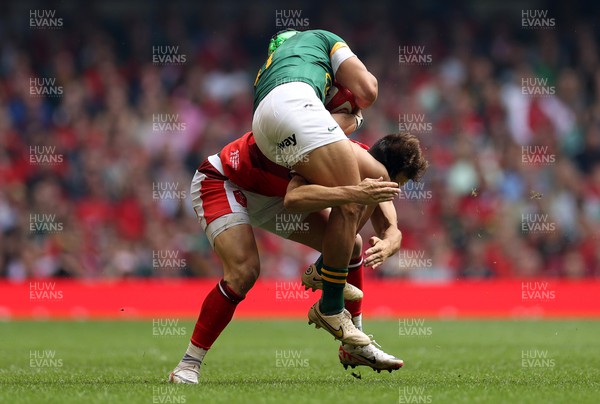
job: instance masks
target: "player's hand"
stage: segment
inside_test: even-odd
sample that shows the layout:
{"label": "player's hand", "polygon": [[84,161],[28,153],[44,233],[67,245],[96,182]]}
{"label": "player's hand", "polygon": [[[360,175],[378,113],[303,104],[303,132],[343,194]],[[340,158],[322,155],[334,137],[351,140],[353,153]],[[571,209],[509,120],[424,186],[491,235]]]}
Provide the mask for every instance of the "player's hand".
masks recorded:
{"label": "player's hand", "polygon": [[369,239],[369,243],[372,247],[365,251],[366,258],[363,264],[367,267],[371,267],[374,269],[381,265],[386,259],[394,253],[393,248],[389,241],[380,239],[380,238],[374,236]]}
{"label": "player's hand", "polygon": [[366,178],[362,181],[356,187],[355,203],[366,205],[371,205],[392,200],[400,194],[400,188],[396,182],[383,181],[382,177],[375,179]]}

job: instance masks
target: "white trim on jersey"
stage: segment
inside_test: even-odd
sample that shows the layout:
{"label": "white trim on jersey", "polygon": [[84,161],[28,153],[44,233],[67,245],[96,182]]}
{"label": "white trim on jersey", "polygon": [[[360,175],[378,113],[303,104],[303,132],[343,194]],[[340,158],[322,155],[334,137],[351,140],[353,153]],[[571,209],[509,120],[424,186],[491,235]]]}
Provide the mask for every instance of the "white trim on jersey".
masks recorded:
{"label": "white trim on jersey", "polygon": [[211,165],[213,165],[221,175],[225,175],[221,160],[218,154],[213,154],[215,155],[212,155],[207,158]]}
{"label": "white trim on jersey", "polygon": [[348,46],[343,46],[336,50],[331,56],[331,62],[334,75],[335,75],[338,69],[342,62],[351,57],[355,56],[355,55]]}

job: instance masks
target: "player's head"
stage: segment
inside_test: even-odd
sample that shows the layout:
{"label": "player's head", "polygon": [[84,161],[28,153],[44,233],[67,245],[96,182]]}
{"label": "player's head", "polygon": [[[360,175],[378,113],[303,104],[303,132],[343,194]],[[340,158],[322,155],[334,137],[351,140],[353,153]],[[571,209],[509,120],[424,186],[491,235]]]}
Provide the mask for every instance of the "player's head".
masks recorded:
{"label": "player's head", "polygon": [[429,164],[422,154],[419,141],[416,136],[409,133],[397,133],[388,135],[380,139],[369,149],[369,153],[377,160],[384,165],[388,172],[390,179],[402,185],[408,180],[419,181]]}
{"label": "player's head", "polygon": [[282,44],[288,39],[300,32],[293,29],[287,29],[278,32],[271,37],[268,48],[268,57]]}

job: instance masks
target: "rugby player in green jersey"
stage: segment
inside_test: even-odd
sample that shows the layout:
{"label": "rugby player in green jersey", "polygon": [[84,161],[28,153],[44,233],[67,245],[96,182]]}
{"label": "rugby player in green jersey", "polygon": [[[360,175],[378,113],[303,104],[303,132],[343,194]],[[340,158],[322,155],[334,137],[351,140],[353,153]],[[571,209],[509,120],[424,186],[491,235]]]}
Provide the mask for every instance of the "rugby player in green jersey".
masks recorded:
{"label": "rugby player in green jersey", "polygon": [[[378,95],[377,80],[354,54],[342,38],[330,32],[322,30],[290,31],[278,33],[271,40],[268,51],[268,58],[258,72],[254,85],[254,113],[252,127],[256,143],[263,154],[272,161],[295,171],[310,183],[329,187],[358,185],[361,181],[358,165],[349,140],[324,106],[325,97],[334,80],[354,94],[358,108],[364,109],[373,104]],[[322,297],[308,310],[309,323],[315,323],[318,328],[323,328],[343,343],[359,346],[368,346],[371,342],[370,338],[353,324],[351,317],[344,309],[343,293],[355,237],[364,207],[355,203],[333,207],[325,229],[322,248],[324,258],[315,264],[323,280]],[[360,126],[363,117],[356,115],[356,127]]]}

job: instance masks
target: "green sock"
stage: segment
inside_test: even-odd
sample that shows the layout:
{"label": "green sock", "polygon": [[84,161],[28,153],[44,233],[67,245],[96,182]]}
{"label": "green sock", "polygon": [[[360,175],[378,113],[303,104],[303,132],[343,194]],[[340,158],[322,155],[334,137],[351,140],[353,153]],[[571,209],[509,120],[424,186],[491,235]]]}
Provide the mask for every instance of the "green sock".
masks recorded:
{"label": "green sock", "polygon": [[348,272],[348,268],[333,268],[326,265],[323,265],[321,274],[323,282],[323,290],[322,297],[320,301],[320,311],[325,315],[331,315],[340,313],[344,307],[344,301],[343,292]]}

